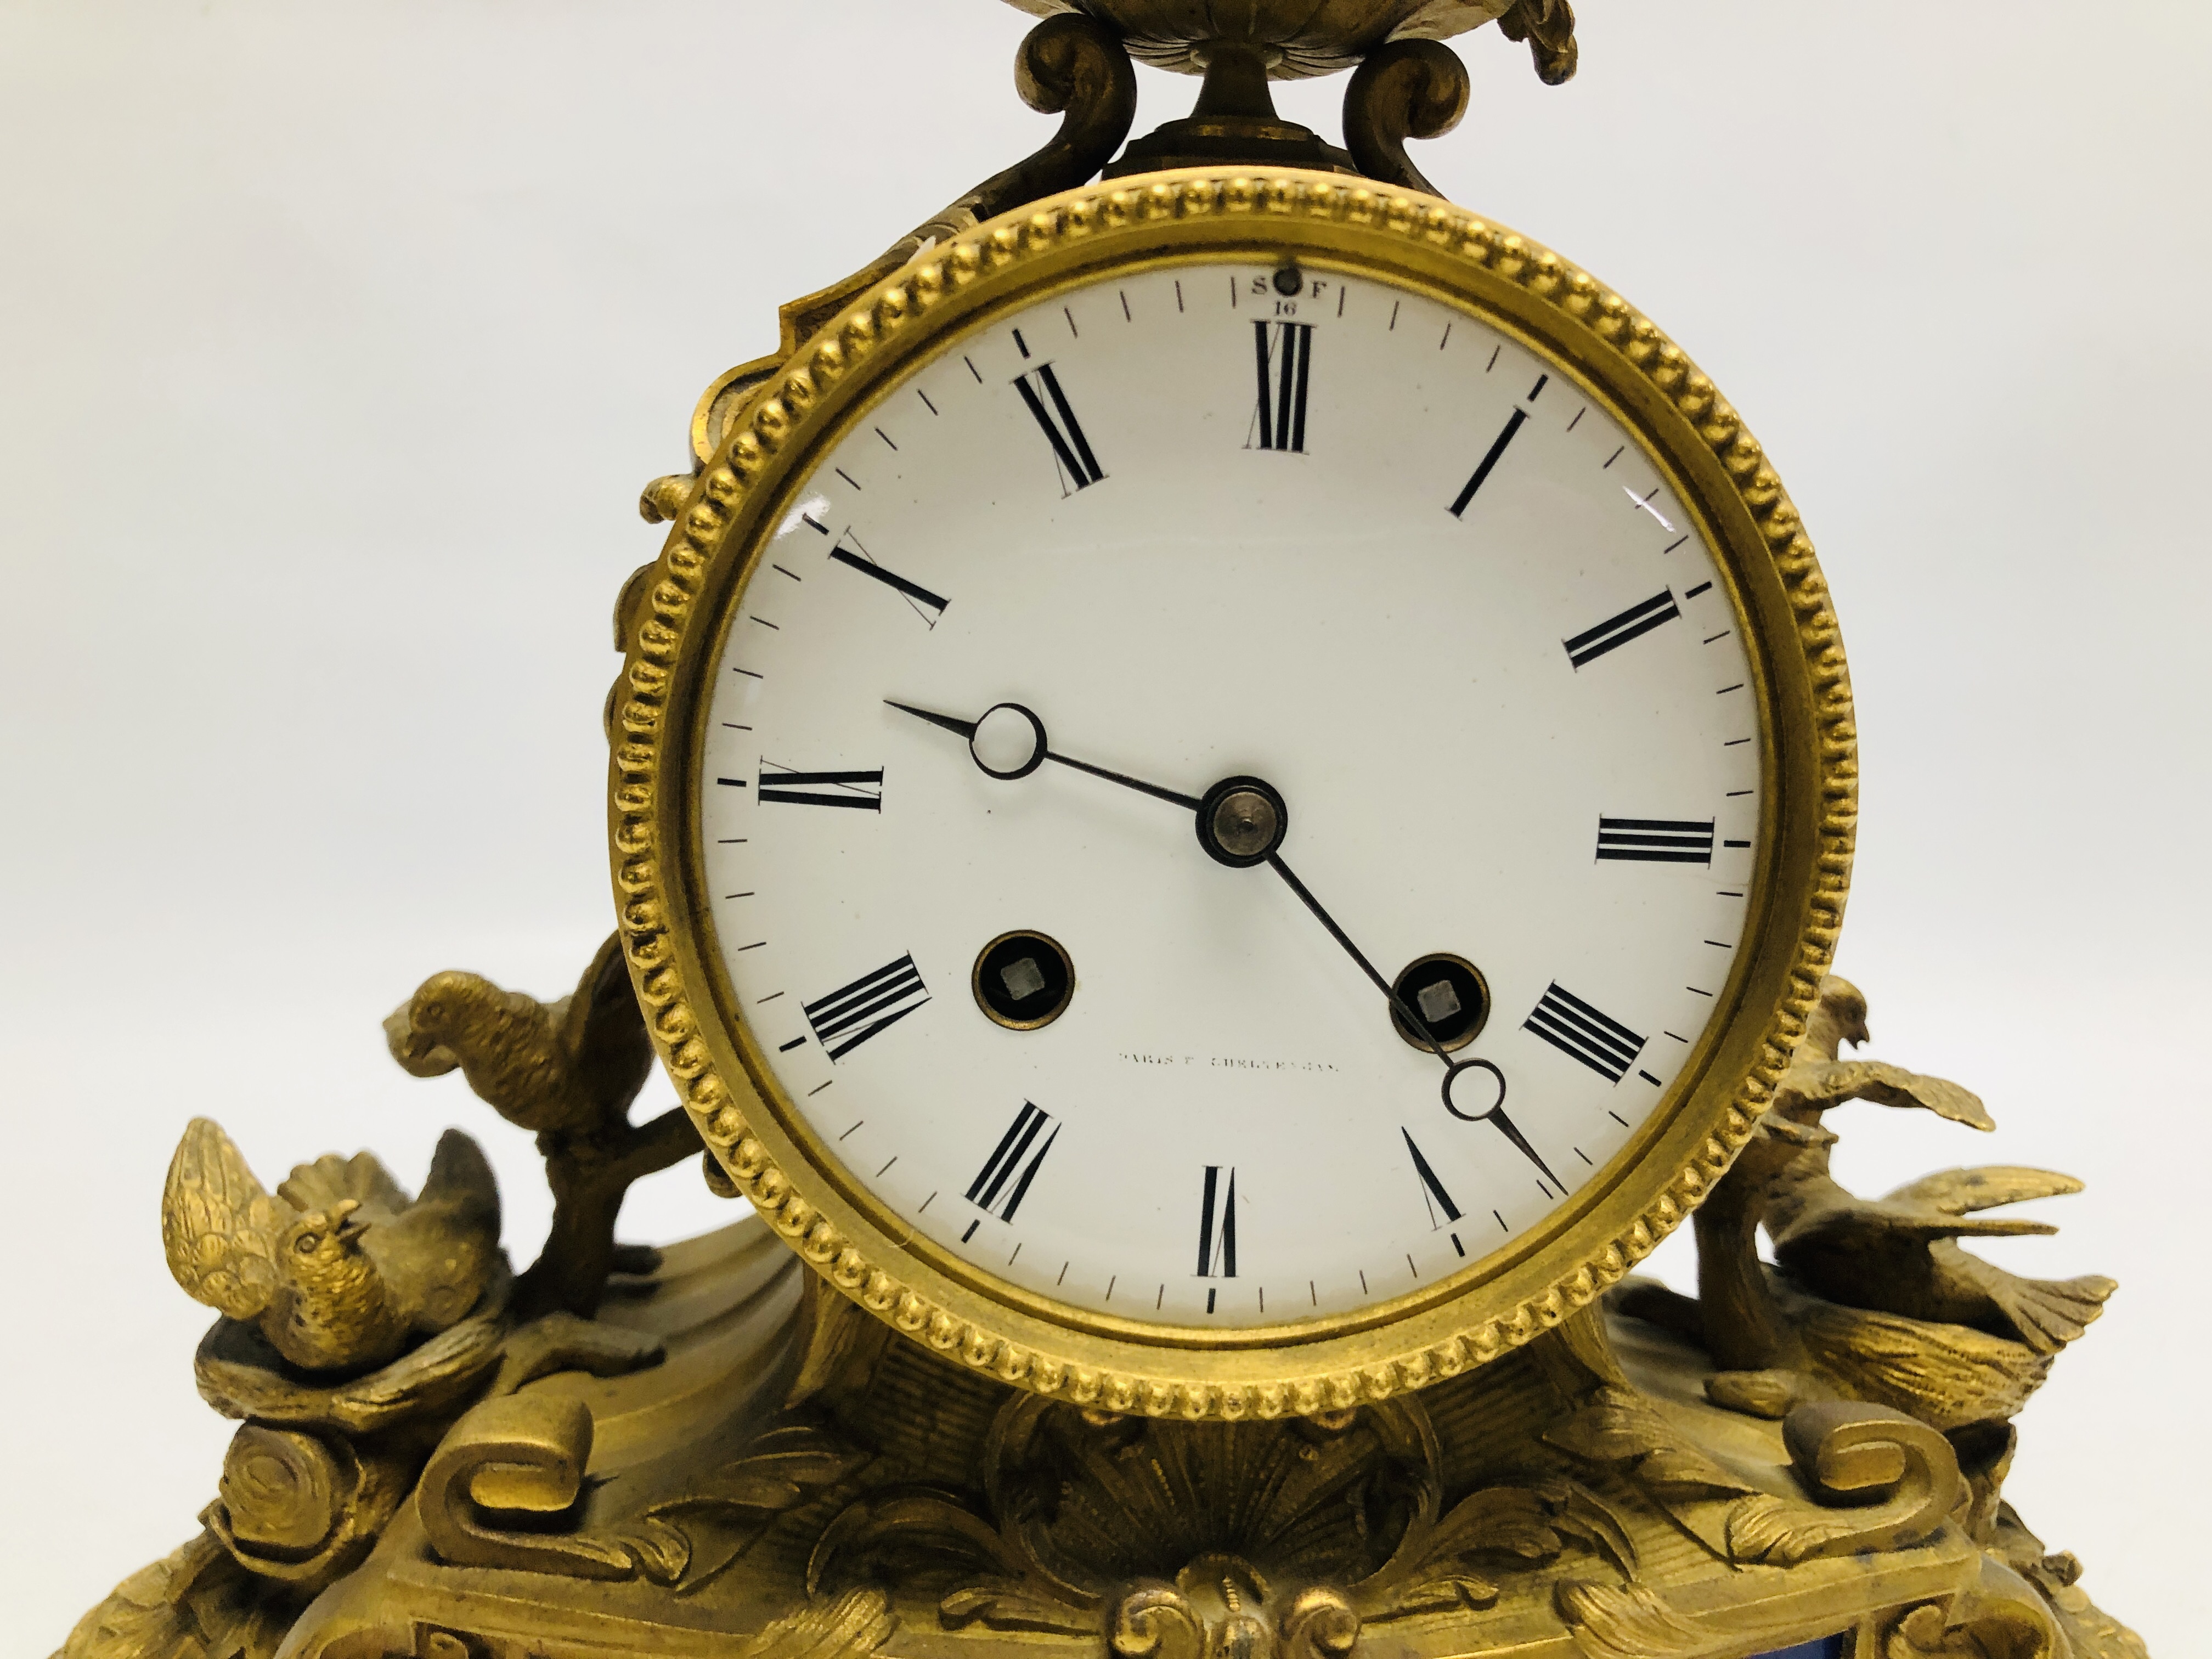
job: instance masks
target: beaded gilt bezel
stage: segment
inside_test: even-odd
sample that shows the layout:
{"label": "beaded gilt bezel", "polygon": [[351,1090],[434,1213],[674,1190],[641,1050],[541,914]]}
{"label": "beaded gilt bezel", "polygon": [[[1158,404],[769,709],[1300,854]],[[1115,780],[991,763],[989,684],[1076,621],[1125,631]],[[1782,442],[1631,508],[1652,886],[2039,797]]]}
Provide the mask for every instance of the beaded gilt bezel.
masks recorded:
{"label": "beaded gilt bezel", "polygon": [[[1585,272],[1527,240],[1436,199],[1325,174],[1191,170],[1066,192],[936,246],[862,294],[770,374],[702,471],[635,607],[614,707],[611,830],[616,893],[628,963],[664,1062],[713,1154],[768,1222],[830,1285],[900,1332],[1002,1382],[1111,1411],[1218,1419],[1303,1414],[1385,1398],[1496,1357],[1584,1308],[1681,1222],[1746,1141],[1794,1051],[1832,949],[1848,884],[1856,804],[1856,738],[1842,642],[1813,549],[1760,448],[1711,384],[1654,325]],[[1747,945],[1683,1080],[1606,1179],[1576,1194],[1560,1217],[1447,1287],[1331,1322],[1228,1334],[1101,1324],[947,1263],[844,1185],[744,1033],[708,939],[697,854],[695,747],[717,625],[789,487],[904,369],[1000,313],[1128,264],[1220,257],[1315,258],[1422,289],[1519,337],[1606,399],[1701,519],[1732,584],[1759,678],[1767,793]]]}

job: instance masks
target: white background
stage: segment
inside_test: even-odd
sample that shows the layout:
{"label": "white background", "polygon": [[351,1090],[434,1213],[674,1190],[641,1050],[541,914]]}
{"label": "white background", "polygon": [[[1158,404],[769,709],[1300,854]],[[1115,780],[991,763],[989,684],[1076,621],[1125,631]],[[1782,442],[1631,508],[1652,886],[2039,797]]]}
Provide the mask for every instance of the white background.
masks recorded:
{"label": "white background", "polygon": [[[1007,64],[1028,21],[985,0],[356,0],[349,4],[7,0],[0,9],[0,1091],[7,1140],[0,1622],[8,1652],[45,1654],[112,1583],[190,1534],[230,1430],[193,1397],[188,1356],[208,1317],[168,1281],[157,1239],[161,1176],[190,1115],[218,1115],[272,1183],[295,1158],[370,1144],[412,1184],[446,1123],[478,1133],[502,1171],[513,1250],[526,1259],[545,1221],[529,1143],[449,1080],[415,1082],[385,1059],[377,1022],[429,970],[465,965],[548,996],[564,989],[609,926],[599,721],[616,587],[659,544],[631,505],[647,477],[679,466],[694,396],[717,371],[772,346],[776,303],[832,281],[1052,130],[1014,99]],[[2037,1273],[2112,1273],[2124,1288],[2028,1412],[2010,1494],[2051,1545],[2082,1553],[2094,1595],[2170,1656],[2187,1652],[2185,1496],[2201,1485],[2205,1158],[2203,635],[2212,599],[2202,523],[2212,15],[2175,1],[1873,0],[1847,8],[1745,0],[1583,0],[1582,76],[1553,90],[1494,30],[1464,39],[1476,106],[1421,161],[1447,194],[1565,251],[1655,316],[1718,380],[1769,447],[1820,546],[1851,648],[1865,752],[1863,831],[1841,965],[1870,995],[1875,1054],[1978,1087],[2002,1126],[1996,1138],[1865,1105],[1836,1114],[1844,1178],[1869,1190],[1958,1162],[2033,1163],[2085,1176],[2088,1193],[2039,1207],[2068,1231],[1992,1253]],[[724,1216],[688,1164],[638,1189],[625,1236],[672,1238]],[[1185,112],[1195,83],[1146,72],[1139,131]],[[1285,111],[1334,134],[1341,80],[1286,89]]]}

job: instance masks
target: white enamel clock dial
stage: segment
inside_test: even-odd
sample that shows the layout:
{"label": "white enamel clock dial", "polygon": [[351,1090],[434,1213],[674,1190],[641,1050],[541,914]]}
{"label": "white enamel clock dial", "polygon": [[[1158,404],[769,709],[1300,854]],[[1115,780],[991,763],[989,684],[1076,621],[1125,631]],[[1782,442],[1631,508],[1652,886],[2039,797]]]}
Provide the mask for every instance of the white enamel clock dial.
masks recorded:
{"label": "white enamel clock dial", "polygon": [[[1511,1245],[1606,1169],[1670,1093],[1742,949],[1762,802],[1759,702],[1729,586],[1696,523],[1630,431],[1560,368],[1466,313],[1372,278],[1224,261],[1104,278],[971,331],[893,385],[803,483],[732,607],[712,690],[697,796],[714,941],[755,1043],[849,1187],[978,1274],[1093,1316],[1219,1331],[1346,1315],[1425,1289]],[[1202,847],[1191,800],[1240,775],[1278,791],[1285,822],[1275,862],[1234,868]],[[1424,958],[1457,958],[1402,984],[1449,1055],[1407,1041],[1354,951],[1389,981]],[[998,708],[972,744],[956,728]]]}

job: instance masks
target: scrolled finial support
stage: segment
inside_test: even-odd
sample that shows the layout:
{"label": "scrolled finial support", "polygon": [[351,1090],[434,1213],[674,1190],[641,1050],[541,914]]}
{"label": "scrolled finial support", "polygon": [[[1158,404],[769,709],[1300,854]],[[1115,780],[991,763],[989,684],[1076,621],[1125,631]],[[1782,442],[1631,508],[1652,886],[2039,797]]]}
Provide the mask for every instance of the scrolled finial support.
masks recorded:
{"label": "scrolled finial support", "polygon": [[1065,113],[1067,118],[1049,144],[1029,163],[1080,173],[1079,181],[1094,175],[1125,136],[1133,115],[1136,96],[1135,76],[1127,52],[1111,31],[1088,17],[1065,14],[1045,20],[1025,36],[1016,52],[1016,89],[1027,106],[1040,113]]}
{"label": "scrolled finial support", "polygon": [[1407,138],[1434,139],[1457,126],[1468,107],[1471,85],[1468,70],[1454,51],[1435,40],[1406,39],[1389,42],[1367,56],[1352,74],[1344,100],[1344,126],[1346,146],[1358,169],[1370,178],[1433,195],[1442,195],[1408,157],[1404,146]]}

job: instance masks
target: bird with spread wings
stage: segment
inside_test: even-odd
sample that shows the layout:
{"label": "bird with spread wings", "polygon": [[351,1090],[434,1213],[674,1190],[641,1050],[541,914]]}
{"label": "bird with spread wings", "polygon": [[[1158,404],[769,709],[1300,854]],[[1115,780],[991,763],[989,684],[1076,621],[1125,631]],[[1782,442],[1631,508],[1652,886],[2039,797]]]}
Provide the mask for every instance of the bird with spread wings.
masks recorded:
{"label": "bird with spread wings", "polygon": [[[2008,1165],[1948,1170],[1916,1180],[1876,1200],[1857,1198],[1829,1176],[1829,1135],[1814,1136],[1767,1181],[1764,1218],[1779,1265],[1800,1285],[1833,1303],[1921,1320],[1966,1326],[2050,1353],[2082,1335],[2117,1285],[2098,1274],[2052,1281],[2018,1276],[1965,1250],[1960,1238],[2056,1233],[2050,1224],[2021,1218],[1982,1217],[1979,1212],[2081,1190],[2079,1180],[2055,1172]],[[1866,999],[1849,981],[1826,976],[1797,1055],[1778,1090],[1772,1113],[1801,1128],[1818,1129],[1822,1114],[1852,1099],[1924,1110],[1985,1132],[1996,1127],[1978,1097],[1957,1084],[1880,1061],[1841,1060],[1840,1048],[1869,1042]]]}
{"label": "bird with spread wings", "polygon": [[420,1198],[410,1198],[374,1156],[363,1152],[347,1160],[331,1155],[296,1167],[272,1195],[264,1188],[228,1135],[213,1121],[199,1117],[190,1123],[172,1160],[164,1191],[161,1231],[171,1273],[190,1296],[234,1320],[251,1323],[292,1364],[313,1372],[366,1370],[388,1363],[413,1339],[446,1329],[475,1310],[506,1266],[499,1247],[500,1205],[492,1170],[476,1142],[456,1129],[441,1139]]}

